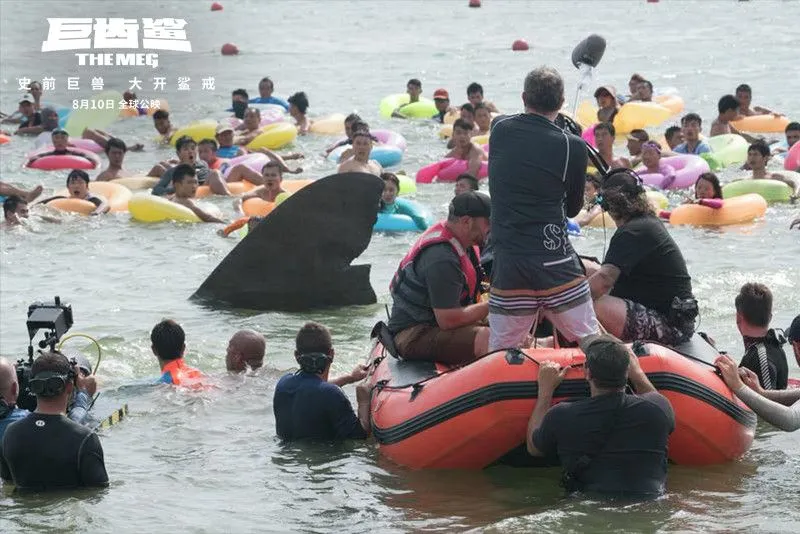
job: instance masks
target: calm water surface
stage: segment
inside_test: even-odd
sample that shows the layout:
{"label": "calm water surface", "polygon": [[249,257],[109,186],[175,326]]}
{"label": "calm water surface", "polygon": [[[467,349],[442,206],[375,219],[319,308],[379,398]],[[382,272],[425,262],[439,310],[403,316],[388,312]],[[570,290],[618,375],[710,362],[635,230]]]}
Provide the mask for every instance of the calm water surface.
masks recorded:
{"label": "calm water surface", "polygon": [[[19,358],[26,347],[25,315],[28,303],[58,294],[74,306],[75,330],[93,334],[104,349],[102,410],[129,403],[131,417],[102,436],[112,488],[97,494],[23,498],[0,492],[0,532],[148,532],[167,526],[180,532],[475,531],[501,532],[710,531],[797,532],[800,528],[800,436],[761,429],[751,451],[738,463],[701,469],[672,467],[668,494],[657,502],[624,506],[561,498],[557,471],[497,468],[479,472],[410,472],[381,459],[372,444],[284,446],[275,437],[271,401],[275,379],[292,366],[293,334],[306,319],[318,320],[332,327],[337,351],[335,372],[345,372],[366,356],[370,326],[383,317],[391,274],[414,237],[377,235],[359,262],[371,263],[378,305],[301,314],[213,310],[186,300],[236,242],[216,237],[214,225],[132,225],[124,215],[75,220],[0,235],[0,355]],[[486,0],[482,9],[467,9],[466,1],[274,2],[225,1],[222,13],[207,12],[210,2],[26,2],[0,1],[0,105],[8,111],[19,97],[16,78],[53,76],[59,86],[45,100],[68,104],[75,95],[66,91],[66,76],[81,75],[85,98],[91,76],[103,75],[107,87],[125,89],[134,74],[146,82],[140,96],[162,96],[170,100],[177,125],[199,118],[224,116],[230,90],[242,86],[255,93],[258,78],[272,76],[280,97],[302,89],[310,96],[312,116],[358,111],[372,126],[398,129],[410,142],[402,167],[411,173],[444,153],[434,125],[381,120],[376,108],[383,95],[403,91],[407,78],[419,77],[428,96],[438,87],[448,87],[454,105],[462,102],[468,82],[483,82],[487,96],[505,111],[519,110],[522,77],[534,66],[550,63],[564,74],[570,100],[579,76],[568,61],[573,45],[592,31],[608,38],[607,53],[595,75],[595,83],[624,87],[631,72],[640,71],[658,87],[674,87],[709,124],[715,114],[717,99],[744,81],[754,86],[754,102],[799,117],[796,23],[800,12],[799,2],[537,2]],[[768,284],[775,294],[775,325],[786,326],[800,309],[800,233],[786,230],[797,209],[787,205],[769,207],[765,222],[719,230],[673,229],[686,258],[702,308],[702,327],[733,355],[742,352],[734,323],[733,300],[740,284],[754,279]],[[194,51],[189,55],[161,53],[160,68],[93,69],[78,66],[70,53],[41,54],[39,44],[47,35],[46,17],[185,17]],[[178,319],[187,331],[188,360],[214,375],[220,388],[200,394],[130,385],[158,373],[149,348],[149,329],[164,316]],[[233,377],[224,373],[224,350],[231,333],[248,326],[268,336],[268,365],[259,374]],[[61,188],[65,174],[19,170],[32,141],[16,139],[0,149],[0,172],[4,181]],[[147,152],[127,157],[128,168],[145,171],[171,151],[154,147],[151,121],[139,119],[115,123],[110,130],[126,139],[146,143]],[[309,135],[293,147],[306,153],[305,177],[328,176],[335,168],[318,155],[332,139]],[[424,186],[416,197],[441,215],[453,191],[450,185]],[[574,243],[581,252],[601,256],[611,232],[592,230]],[[150,93],[151,76],[168,76],[167,93]],[[511,53],[510,42],[523,36],[533,45],[529,53]],[[239,57],[220,57],[219,47],[230,40],[241,48]],[[178,75],[194,79],[191,92],[175,92]],[[215,76],[217,91],[199,91],[199,78]],[[229,200],[212,200],[229,213]],[[792,360],[790,375],[800,376]]]}

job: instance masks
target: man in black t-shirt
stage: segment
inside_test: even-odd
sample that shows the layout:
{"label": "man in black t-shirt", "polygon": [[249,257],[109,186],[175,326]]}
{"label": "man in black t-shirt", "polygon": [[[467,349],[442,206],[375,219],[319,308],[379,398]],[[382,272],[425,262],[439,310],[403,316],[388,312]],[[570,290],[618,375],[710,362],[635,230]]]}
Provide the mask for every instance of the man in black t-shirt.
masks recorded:
{"label": "man in black t-shirt", "polygon": [[669,345],[679,344],[693,335],[697,312],[692,293],[691,279],[680,250],[662,223],[654,214],[639,179],[632,173],[620,172],[610,176],[602,185],[600,206],[616,221],[617,229],[611,240],[602,266],[589,262],[585,262],[597,317],[606,330],[624,341],[649,340]]}
{"label": "man in black t-shirt", "polygon": [[[538,368],[538,398],[528,426],[527,449],[534,456],[558,457],[565,471],[564,484],[567,491],[584,491],[617,496],[628,495],[655,496],[664,491],[667,468],[667,441],[675,426],[674,413],[668,400],[657,392],[639,365],[638,360],[619,340],[607,334],[588,336],[581,340],[581,347],[586,356],[585,374],[590,386],[591,398],[551,405],[554,392],[569,368],[560,369],[557,363],[546,361]],[[626,381],[631,382],[636,394],[625,394]]]}
{"label": "man in black t-shirt", "polygon": [[108,479],[104,463],[103,450],[98,438],[90,429],[68,419],[65,414],[69,397],[75,386],[75,371],[66,357],[62,353],[48,352],[36,359],[32,367],[31,390],[37,395],[37,410],[24,418],[8,426],[0,444],[0,478],[15,484],[18,489],[39,491],[68,489],[82,487],[107,487]]}
{"label": "man in black t-shirt", "polygon": [[745,351],[740,366],[750,369],[756,374],[763,389],[786,389],[788,384],[788,364],[786,355],[782,347],[786,340],[771,328],[773,296],[769,288],[762,283],[745,283],[735,299],[737,327],[742,335]]}
{"label": "man in black t-shirt", "polygon": [[34,135],[43,132],[41,113],[35,109],[35,100],[31,94],[25,94],[19,102],[19,111],[23,117],[15,134],[22,135]]}

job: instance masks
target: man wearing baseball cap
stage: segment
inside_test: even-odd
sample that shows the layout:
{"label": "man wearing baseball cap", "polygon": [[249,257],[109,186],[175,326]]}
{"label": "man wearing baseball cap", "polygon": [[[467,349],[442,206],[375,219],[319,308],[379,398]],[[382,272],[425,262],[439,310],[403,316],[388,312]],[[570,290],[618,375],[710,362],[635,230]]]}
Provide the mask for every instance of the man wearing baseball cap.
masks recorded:
{"label": "man wearing baseball cap", "polygon": [[488,303],[479,301],[482,278],[479,248],[485,241],[490,229],[491,207],[489,197],[479,192],[467,192],[456,196],[450,203],[448,218],[433,225],[425,232],[401,261],[390,285],[390,289],[394,303],[388,325],[400,357],[407,359],[433,360],[453,364],[465,363],[487,353],[489,331],[485,323],[488,312]]}
{"label": "man wearing baseball cap", "polygon": [[16,132],[17,135],[37,135],[43,131],[41,113],[35,110],[35,100],[31,94],[27,92],[21,99],[19,103],[19,111],[22,117],[19,127]]}
{"label": "man wearing baseball cap", "polygon": [[438,113],[432,117],[434,119],[443,124],[446,115],[454,111],[450,106],[449,94],[447,90],[439,87],[433,94],[434,102]]}
{"label": "man wearing baseball cap", "polygon": [[612,122],[619,109],[619,102],[617,101],[615,87],[606,85],[600,87],[593,93],[598,106],[597,116],[598,122]]}
{"label": "man wearing baseball cap", "polygon": [[[529,453],[534,456],[558,456],[564,470],[563,483],[568,492],[582,491],[612,495],[658,495],[664,492],[667,467],[667,441],[676,424],[670,401],[657,392],[639,365],[638,358],[618,339],[608,334],[588,335],[579,342],[585,357],[585,377],[589,384],[591,397],[573,402],[563,402],[551,407],[554,392],[570,367],[561,368],[556,362],[546,361],[539,366],[537,402],[529,422],[526,442]],[[627,382],[632,384],[635,394],[625,393]]]}
{"label": "man wearing baseball cap", "polygon": [[215,137],[218,144],[216,152],[217,157],[222,158],[230,159],[244,154],[246,152],[239,146],[234,144],[234,139],[235,135],[234,128],[229,124],[223,123],[216,127],[216,133]]}

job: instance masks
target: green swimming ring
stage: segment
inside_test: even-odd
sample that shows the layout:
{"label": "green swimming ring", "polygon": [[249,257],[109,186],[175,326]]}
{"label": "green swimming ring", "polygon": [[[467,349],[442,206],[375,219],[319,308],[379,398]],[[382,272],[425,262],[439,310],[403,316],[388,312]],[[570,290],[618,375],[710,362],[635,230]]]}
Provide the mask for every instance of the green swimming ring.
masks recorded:
{"label": "green swimming ring", "polygon": [[726,134],[708,138],[707,141],[713,152],[700,154],[709,164],[711,170],[716,171],[734,165],[742,164],[746,161],[747,157],[748,142],[741,136],[737,134]]}
{"label": "green swimming ring", "polygon": [[433,101],[421,97],[419,101],[411,104],[408,103],[410,96],[406,93],[396,94],[385,97],[380,103],[379,109],[382,116],[386,118],[390,118],[393,112],[401,106],[404,106],[398,112],[406,118],[420,118],[429,119],[437,115],[438,112]]}
{"label": "green swimming ring", "polygon": [[755,180],[747,179],[726,184],[722,189],[724,199],[735,197],[750,193],[755,193],[761,195],[768,203],[779,202],[785,202],[789,201],[793,193],[791,187],[784,183],[776,180],[766,179],[759,179]]}

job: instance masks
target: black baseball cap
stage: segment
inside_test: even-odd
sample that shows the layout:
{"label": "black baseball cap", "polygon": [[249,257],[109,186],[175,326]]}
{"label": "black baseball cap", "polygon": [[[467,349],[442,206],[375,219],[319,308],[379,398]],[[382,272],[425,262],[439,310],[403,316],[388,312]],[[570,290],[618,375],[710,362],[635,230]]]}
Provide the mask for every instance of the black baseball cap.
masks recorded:
{"label": "black baseball cap", "polygon": [[615,336],[608,334],[596,334],[587,336],[581,339],[579,344],[586,357],[586,366],[592,374],[592,378],[600,387],[617,388],[624,387],[627,380],[627,374],[629,366],[630,354],[627,347]]}
{"label": "black baseball cap", "polygon": [[477,217],[482,217],[489,218],[491,215],[491,205],[490,198],[485,194],[478,192],[470,191],[455,196],[451,202],[449,208],[449,215],[458,217],[462,216]]}
{"label": "black baseball cap", "polygon": [[614,351],[622,355],[624,354],[625,358],[629,357],[627,348],[619,338],[607,333],[602,334],[595,334],[584,337],[580,340],[579,345],[582,350],[588,359],[593,356],[605,351]]}
{"label": "black baseball cap", "polygon": [[786,331],[786,336],[789,341],[800,341],[800,315],[797,315],[792,322],[790,326]]}
{"label": "black baseball cap", "polygon": [[68,135],[68,133],[65,129],[61,128],[56,128],[51,132],[51,136],[58,135],[56,134],[61,134]]}

